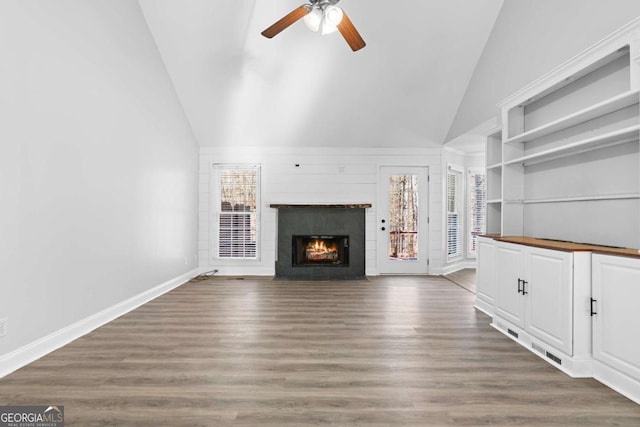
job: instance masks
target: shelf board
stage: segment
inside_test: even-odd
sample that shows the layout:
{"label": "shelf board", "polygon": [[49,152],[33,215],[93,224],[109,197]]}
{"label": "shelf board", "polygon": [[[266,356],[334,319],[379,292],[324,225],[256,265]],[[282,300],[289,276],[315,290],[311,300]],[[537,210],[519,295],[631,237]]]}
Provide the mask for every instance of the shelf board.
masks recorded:
{"label": "shelf board", "polygon": [[534,204],[549,203],[568,202],[591,201],[612,200],[635,199],[640,199],[640,193],[633,193],[629,194],[610,195],[594,196],[584,196],[570,197],[550,198],[546,199],[526,200],[523,201],[524,204]]}
{"label": "shelf board", "polygon": [[545,136],[550,134],[613,112],[640,102],[640,95],[638,91],[629,91],[613,97],[594,105],[539,127],[515,136],[504,141],[505,144],[512,144],[531,140]]}
{"label": "shelf board", "polygon": [[525,202],[521,199],[514,199],[512,200],[503,200],[503,203],[508,204],[522,204]]}
{"label": "shelf board", "polygon": [[605,147],[632,141],[639,139],[640,125],[635,125],[630,127],[625,128],[582,140],[574,142],[558,147],[527,155],[504,162],[504,165],[510,165],[521,164],[525,165],[542,162]]}
{"label": "shelf board", "polygon": [[490,204],[497,204],[502,203],[502,199],[490,199],[485,201],[487,202],[485,203]]}
{"label": "shelf board", "polygon": [[502,163],[497,163],[495,164],[487,165],[486,168],[487,171],[493,169],[498,169],[502,167]]}

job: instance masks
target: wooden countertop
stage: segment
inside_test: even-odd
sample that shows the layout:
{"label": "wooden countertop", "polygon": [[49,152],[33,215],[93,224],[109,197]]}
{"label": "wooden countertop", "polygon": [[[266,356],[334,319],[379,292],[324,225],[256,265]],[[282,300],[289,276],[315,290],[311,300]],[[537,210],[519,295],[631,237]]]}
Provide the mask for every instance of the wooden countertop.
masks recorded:
{"label": "wooden countertop", "polygon": [[487,234],[482,236],[498,241],[519,244],[536,247],[555,250],[575,252],[591,252],[600,254],[633,257],[640,258],[640,252],[638,249],[613,247],[554,240],[548,239],[543,239],[525,236],[502,236],[495,234]]}

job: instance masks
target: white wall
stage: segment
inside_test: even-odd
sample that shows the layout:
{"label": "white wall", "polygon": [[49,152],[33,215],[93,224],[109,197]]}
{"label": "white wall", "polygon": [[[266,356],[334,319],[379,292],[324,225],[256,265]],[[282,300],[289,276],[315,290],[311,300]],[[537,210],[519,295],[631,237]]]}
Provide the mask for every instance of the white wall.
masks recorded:
{"label": "white wall", "polygon": [[450,129],[446,141],[451,140],[477,125],[499,114],[496,104],[508,96],[559,65],[640,15],[640,0],[510,0],[504,2],[503,6]]}
{"label": "white wall", "polygon": [[0,202],[0,318],[8,318],[6,337],[0,337],[0,377],[8,356],[56,332],[195,269],[197,250],[197,147],[137,2],[128,0],[58,0],[54,1],[4,0],[0,4]]}
{"label": "white wall", "polygon": [[[376,208],[378,197],[378,170],[381,165],[400,166],[428,166],[431,179],[429,191],[430,238],[429,242],[430,274],[440,274],[442,266],[442,195],[441,148],[338,148],[334,147],[312,148],[272,147],[266,148],[254,147],[224,148],[202,147],[200,151],[200,265],[203,270],[218,269],[221,275],[273,275],[275,270],[276,230],[276,209],[268,208],[269,204],[371,203],[373,207],[366,212],[366,274],[371,275],[378,274],[376,246],[377,223]],[[261,221],[262,255],[260,260],[255,262],[242,261],[226,264],[214,260],[210,251],[211,231],[212,178],[211,172],[213,163],[254,163],[262,165],[262,210]]]}

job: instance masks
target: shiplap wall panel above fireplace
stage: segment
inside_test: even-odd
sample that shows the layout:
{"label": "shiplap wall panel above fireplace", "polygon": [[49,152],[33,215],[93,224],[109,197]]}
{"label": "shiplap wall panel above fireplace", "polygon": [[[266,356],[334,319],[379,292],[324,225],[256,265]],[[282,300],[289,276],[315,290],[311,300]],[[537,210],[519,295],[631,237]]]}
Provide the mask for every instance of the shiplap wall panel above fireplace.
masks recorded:
{"label": "shiplap wall panel above fireplace", "polygon": [[[428,166],[430,171],[429,202],[430,227],[429,232],[429,244],[430,274],[440,274],[442,267],[442,208],[441,147],[427,148],[342,148],[330,147],[308,148],[284,147],[275,148],[251,147],[201,147],[200,155],[199,263],[202,271],[217,269],[219,274],[234,275],[273,275],[275,270],[277,223],[277,209],[270,208],[270,204],[334,204],[373,203],[372,208],[366,209],[366,275],[377,275],[376,230],[376,205],[378,190],[378,170],[381,165],[404,166]],[[211,242],[212,220],[212,165],[220,163],[239,164],[260,164],[262,173],[261,180],[261,250],[260,259],[255,261],[233,261],[223,262],[215,259]]]}

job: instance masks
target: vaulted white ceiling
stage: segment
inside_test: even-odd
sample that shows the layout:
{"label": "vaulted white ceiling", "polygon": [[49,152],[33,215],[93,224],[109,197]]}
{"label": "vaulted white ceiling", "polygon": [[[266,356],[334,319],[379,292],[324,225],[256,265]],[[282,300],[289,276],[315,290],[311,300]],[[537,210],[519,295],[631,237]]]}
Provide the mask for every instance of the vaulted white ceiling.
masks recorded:
{"label": "vaulted white ceiling", "polygon": [[260,32],[301,4],[305,0],[138,0],[200,146],[424,146],[443,142],[504,0],[342,0],[339,4],[349,16],[367,43],[367,47],[354,54],[338,33],[323,36],[309,31],[301,20],[271,40],[261,37]]}

